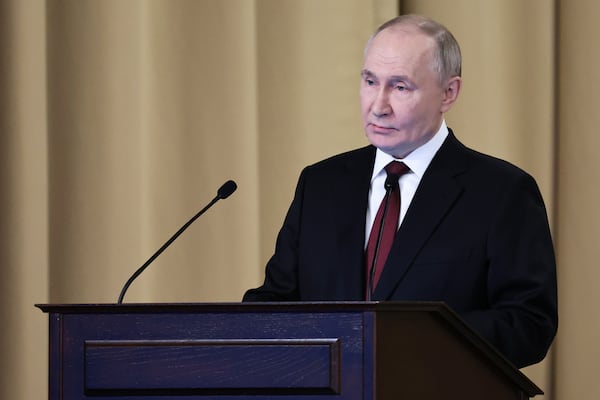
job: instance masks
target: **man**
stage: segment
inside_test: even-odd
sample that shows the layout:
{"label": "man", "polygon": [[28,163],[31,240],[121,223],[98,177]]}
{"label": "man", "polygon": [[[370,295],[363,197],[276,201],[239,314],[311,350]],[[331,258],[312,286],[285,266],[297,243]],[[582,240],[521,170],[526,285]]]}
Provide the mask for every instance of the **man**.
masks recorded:
{"label": "man", "polygon": [[[543,359],[555,335],[557,327],[556,275],[553,248],[544,204],[534,178],[507,162],[475,152],[461,144],[447,127],[443,117],[457,99],[461,86],[461,62],[460,49],[453,36],[441,25],[424,17],[409,15],[395,18],[380,27],[367,44],[361,76],[360,99],[363,124],[370,146],[335,156],[304,169],[300,177],[295,196],[278,237],[274,255],[267,264],[264,285],[246,292],[243,301],[334,301],[370,299],[380,301],[443,301],[519,368]],[[380,207],[382,216],[397,208],[390,245],[384,244],[390,222],[377,214]],[[392,161],[399,161],[403,170],[388,172],[384,167]],[[399,191],[401,199],[392,200]]]}

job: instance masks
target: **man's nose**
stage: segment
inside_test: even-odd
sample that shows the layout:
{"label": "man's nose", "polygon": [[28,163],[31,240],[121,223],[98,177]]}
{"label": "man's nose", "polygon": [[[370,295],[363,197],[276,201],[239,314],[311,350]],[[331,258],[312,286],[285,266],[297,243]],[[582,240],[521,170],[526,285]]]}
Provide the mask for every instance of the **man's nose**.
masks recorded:
{"label": "man's nose", "polygon": [[372,107],[372,112],[375,117],[379,118],[387,116],[391,114],[392,110],[389,100],[389,93],[385,88],[381,88],[378,92],[376,97],[374,100]]}

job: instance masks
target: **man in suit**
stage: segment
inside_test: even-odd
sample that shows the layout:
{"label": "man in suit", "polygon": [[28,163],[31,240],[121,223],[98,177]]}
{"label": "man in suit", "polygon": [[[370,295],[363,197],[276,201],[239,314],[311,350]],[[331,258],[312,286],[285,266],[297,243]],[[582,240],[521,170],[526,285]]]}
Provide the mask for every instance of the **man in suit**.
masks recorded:
{"label": "man in suit", "polygon": [[[294,198],[277,239],[275,253],[267,264],[265,281],[261,287],[245,292],[244,301],[336,301],[369,299],[379,301],[443,301],[518,367],[534,364],[544,358],[557,330],[556,274],[553,247],[545,209],[538,187],[530,175],[509,163],[474,151],[461,144],[445,123],[444,116],[457,99],[461,86],[461,59],[459,46],[450,32],[438,23],[420,16],[410,15],[397,17],[381,26],[367,43],[361,75],[360,100],[364,130],[371,145],[327,159],[304,169],[300,177]],[[376,215],[379,209],[396,208],[394,223],[388,256],[380,220]],[[389,172],[384,168],[394,160],[405,169],[400,172]],[[394,193],[400,194],[399,206],[391,206]]]}

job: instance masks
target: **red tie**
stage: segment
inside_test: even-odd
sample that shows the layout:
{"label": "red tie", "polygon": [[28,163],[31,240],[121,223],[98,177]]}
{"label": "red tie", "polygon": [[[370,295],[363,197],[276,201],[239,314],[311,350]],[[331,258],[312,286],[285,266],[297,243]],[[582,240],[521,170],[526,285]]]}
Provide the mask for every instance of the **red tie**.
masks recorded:
{"label": "red tie", "polygon": [[[386,195],[382,201],[374,221],[369,238],[366,251],[367,290],[367,300],[371,299],[372,290],[376,287],[392,245],[398,226],[400,207],[400,192],[398,183],[399,177],[410,170],[404,163],[396,161],[391,161],[385,168],[387,174],[386,185]],[[372,276],[371,270],[375,260],[375,270]],[[378,235],[381,235],[379,247],[377,250]],[[370,284],[371,276],[373,277],[373,285]],[[380,228],[383,220],[383,229]],[[386,198],[388,198],[387,203],[387,210],[386,207]]]}

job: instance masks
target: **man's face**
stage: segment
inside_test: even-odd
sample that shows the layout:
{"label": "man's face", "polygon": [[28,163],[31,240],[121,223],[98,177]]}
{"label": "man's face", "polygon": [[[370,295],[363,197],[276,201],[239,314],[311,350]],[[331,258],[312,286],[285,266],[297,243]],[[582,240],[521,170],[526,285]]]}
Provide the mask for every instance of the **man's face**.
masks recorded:
{"label": "man's face", "polygon": [[444,102],[444,91],[439,82],[439,78],[432,68],[434,43],[431,38],[408,28],[391,27],[382,31],[374,37],[365,54],[360,90],[361,111],[365,133],[371,144],[396,158],[402,158],[431,139],[440,127],[443,115],[448,108]]}

